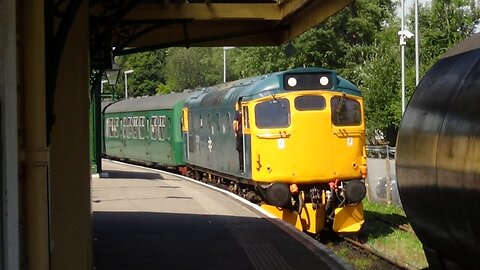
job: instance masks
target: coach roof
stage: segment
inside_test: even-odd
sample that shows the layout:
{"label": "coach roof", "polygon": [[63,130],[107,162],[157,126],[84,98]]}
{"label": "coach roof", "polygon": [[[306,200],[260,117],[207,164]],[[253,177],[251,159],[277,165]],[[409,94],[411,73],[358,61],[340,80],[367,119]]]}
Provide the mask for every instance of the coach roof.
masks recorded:
{"label": "coach roof", "polygon": [[133,98],[117,102],[111,105],[106,109],[106,113],[126,112],[139,111],[145,111],[166,109],[170,109],[179,102],[183,101],[189,97],[199,93],[196,91],[187,90],[177,93],[172,93],[165,95],[160,95],[144,97]]}

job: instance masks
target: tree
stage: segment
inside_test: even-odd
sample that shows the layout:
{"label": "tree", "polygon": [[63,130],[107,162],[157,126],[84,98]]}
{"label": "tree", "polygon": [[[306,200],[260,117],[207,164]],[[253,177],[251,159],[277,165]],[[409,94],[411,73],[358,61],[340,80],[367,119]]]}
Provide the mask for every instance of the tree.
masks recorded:
{"label": "tree", "polygon": [[[116,62],[126,70],[131,69],[135,71],[128,75],[128,84],[129,96],[136,96],[153,95],[157,93],[157,88],[166,82],[164,72],[164,67],[166,63],[166,50],[157,50],[155,51],[140,53],[117,57]],[[117,96],[124,96],[124,76],[120,76],[119,83],[116,87]]]}
{"label": "tree", "polygon": [[329,18],[325,22],[301,35],[288,44],[278,47],[243,48],[238,54],[238,59],[235,64],[234,71],[238,77],[254,75],[297,67],[316,66],[334,69],[341,72],[349,79],[349,73],[355,66],[363,64],[370,54],[378,32],[382,31],[394,13],[394,6],[391,0],[357,0],[335,15]]}
{"label": "tree", "polygon": [[398,24],[392,24],[379,34],[376,41],[373,52],[365,64],[355,71],[359,79],[358,85],[363,92],[367,127],[367,134],[375,134],[379,129],[385,136],[387,141],[391,144],[395,144],[396,140],[396,135],[401,118],[400,63],[400,52],[397,34],[398,28]]}
{"label": "tree", "polygon": [[[474,0],[433,0],[430,5],[420,6],[419,18],[421,35],[421,59],[427,69],[434,63],[450,48],[451,48],[460,41],[468,37],[474,33],[480,21],[480,11]],[[413,17],[409,19],[413,22]]]}
{"label": "tree", "polygon": [[222,59],[223,53],[221,48],[191,48],[187,49],[183,48],[170,48],[167,53],[167,61],[165,73],[166,75],[168,88],[175,92],[183,91],[185,89],[190,89],[203,86],[208,86],[222,82],[223,74]]}

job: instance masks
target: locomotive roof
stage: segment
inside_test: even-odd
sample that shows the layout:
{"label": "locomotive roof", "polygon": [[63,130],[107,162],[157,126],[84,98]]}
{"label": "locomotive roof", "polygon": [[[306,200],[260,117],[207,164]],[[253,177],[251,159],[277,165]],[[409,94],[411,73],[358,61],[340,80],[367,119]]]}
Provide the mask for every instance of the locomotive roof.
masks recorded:
{"label": "locomotive roof", "polygon": [[183,101],[189,97],[198,93],[198,91],[186,90],[187,91],[176,93],[172,93],[164,95],[160,95],[144,97],[140,97],[123,100],[112,104],[106,108],[105,112],[108,113],[124,112],[141,111],[157,110],[166,109],[170,109],[179,102]]}
{"label": "locomotive roof", "polygon": [[210,87],[203,88],[204,91],[198,95],[190,97],[186,102],[187,106],[193,107],[214,106],[231,106],[237,102],[240,96],[244,100],[250,100],[287,91],[283,89],[283,75],[290,73],[300,74],[303,73],[323,73],[327,72],[332,74],[336,81],[333,88],[328,90],[338,92],[344,92],[352,95],[361,96],[361,93],[355,85],[341,77],[337,75],[335,71],[321,68],[300,68],[290,70],[277,72],[259,76],[247,78]]}

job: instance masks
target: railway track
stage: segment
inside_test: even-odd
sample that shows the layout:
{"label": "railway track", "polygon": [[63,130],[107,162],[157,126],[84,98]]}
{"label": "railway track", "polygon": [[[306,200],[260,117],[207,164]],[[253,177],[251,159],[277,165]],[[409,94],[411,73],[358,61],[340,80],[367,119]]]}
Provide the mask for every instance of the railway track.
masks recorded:
{"label": "railway track", "polygon": [[396,259],[388,257],[388,256],[374,249],[351,238],[350,237],[340,236],[344,241],[356,247],[361,249],[366,252],[375,256],[384,261],[388,263],[394,267],[399,269],[412,270],[417,269],[417,268],[410,265],[408,263],[402,262]]}
{"label": "railway track", "polygon": [[412,228],[408,225],[402,224],[397,224],[393,222],[386,219],[382,218],[378,216],[375,216],[375,220],[376,219],[384,223],[385,223],[394,228],[396,228],[406,232],[414,234],[414,232]]}

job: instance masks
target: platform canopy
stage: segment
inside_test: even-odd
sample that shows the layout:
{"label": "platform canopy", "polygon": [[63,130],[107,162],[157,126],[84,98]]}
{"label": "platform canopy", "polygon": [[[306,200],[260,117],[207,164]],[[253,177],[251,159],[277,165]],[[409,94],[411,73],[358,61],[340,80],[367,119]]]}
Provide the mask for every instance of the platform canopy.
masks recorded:
{"label": "platform canopy", "polygon": [[100,0],[91,0],[90,4],[92,49],[98,51],[110,45],[115,48],[113,54],[118,55],[170,47],[221,46],[253,46],[280,45],[288,41],[320,23],[347,5],[352,0],[191,0],[146,0],[142,1]]}

